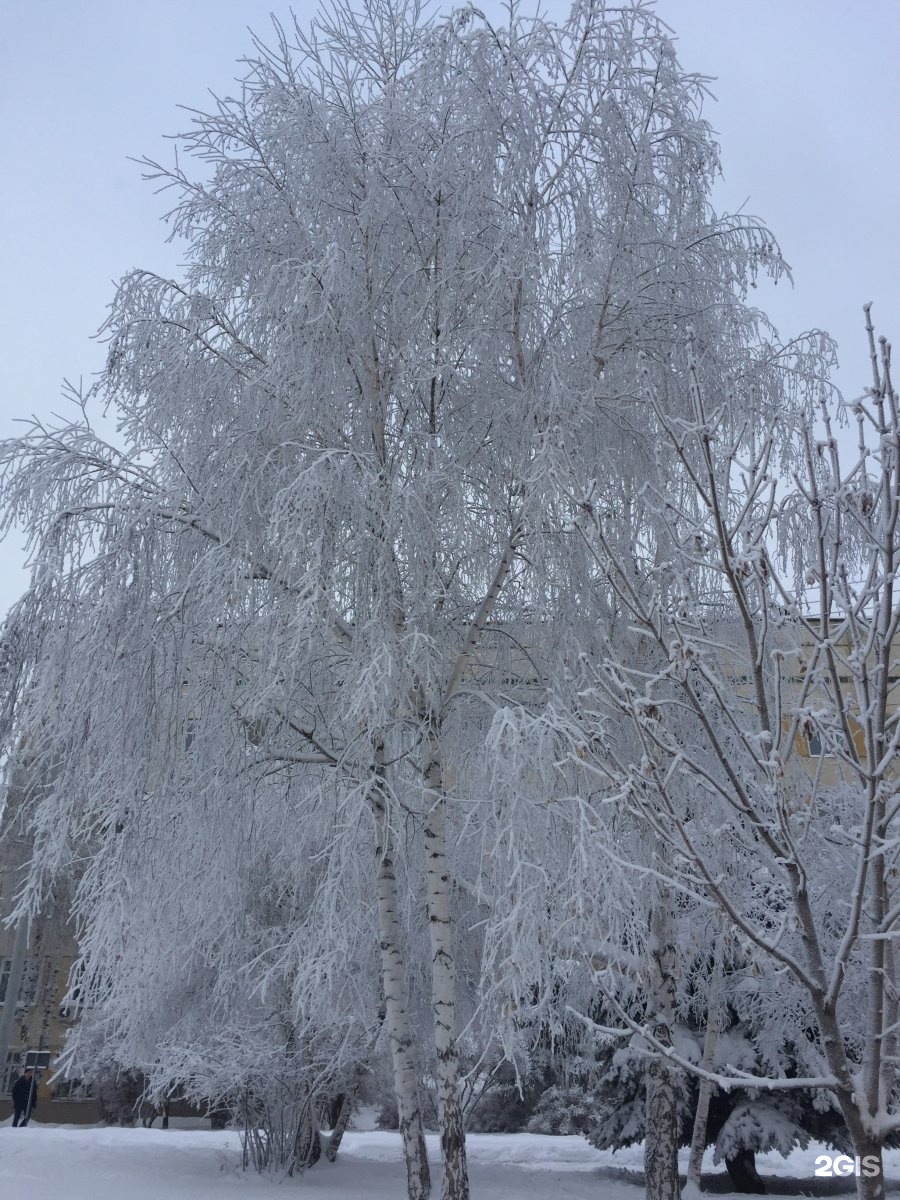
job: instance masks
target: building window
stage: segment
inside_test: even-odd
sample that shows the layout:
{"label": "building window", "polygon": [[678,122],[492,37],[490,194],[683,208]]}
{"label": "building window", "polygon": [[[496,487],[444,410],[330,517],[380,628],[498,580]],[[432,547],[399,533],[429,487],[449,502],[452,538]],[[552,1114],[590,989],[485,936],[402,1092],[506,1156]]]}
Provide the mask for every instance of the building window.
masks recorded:
{"label": "building window", "polygon": [[80,1100],[90,1096],[90,1090],[84,1087],[80,1079],[63,1079],[58,1081],[53,1088],[53,1096],[54,1100]]}
{"label": "building window", "polygon": [[0,1077],[0,1094],[6,1095],[10,1092],[12,1084],[21,1072],[21,1051],[17,1050],[10,1050],[7,1055],[7,1060],[5,1065],[2,1070],[2,1077]]}
{"label": "building window", "polygon": [[189,750],[195,740],[199,726],[199,719],[195,716],[188,716],[185,721],[184,730],[184,746],[185,750]]}
{"label": "building window", "polygon": [[84,964],[78,964],[70,976],[69,987],[63,999],[59,1009],[59,1017],[63,1020],[74,1020],[79,1017],[84,1007],[82,986],[84,974]]}
{"label": "building window", "polygon": [[[34,961],[29,958],[24,961],[22,979],[16,1006],[18,1012],[33,1002],[33,997],[29,993],[29,987],[33,991],[34,978],[33,974],[35,966]],[[5,1004],[7,995],[12,959],[5,958],[0,961],[0,1004]]]}

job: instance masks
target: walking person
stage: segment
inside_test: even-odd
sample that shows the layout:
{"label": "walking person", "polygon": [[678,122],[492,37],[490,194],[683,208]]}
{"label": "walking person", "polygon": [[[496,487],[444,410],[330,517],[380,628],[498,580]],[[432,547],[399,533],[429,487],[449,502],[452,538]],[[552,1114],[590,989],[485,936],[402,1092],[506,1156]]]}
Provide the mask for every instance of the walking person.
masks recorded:
{"label": "walking person", "polygon": [[26,1127],[36,1104],[36,1081],[32,1068],[26,1066],[22,1074],[16,1081],[11,1090],[14,1108],[13,1127]]}

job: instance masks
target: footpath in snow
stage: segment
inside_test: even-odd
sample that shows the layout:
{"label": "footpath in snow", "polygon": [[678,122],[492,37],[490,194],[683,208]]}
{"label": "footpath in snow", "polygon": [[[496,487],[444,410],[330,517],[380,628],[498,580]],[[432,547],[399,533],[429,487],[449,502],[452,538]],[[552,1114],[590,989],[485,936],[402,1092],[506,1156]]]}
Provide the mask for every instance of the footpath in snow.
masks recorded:
{"label": "footpath in snow", "polygon": [[[223,1200],[279,1196],[272,1182],[240,1169],[240,1146],[238,1133],[201,1130],[156,1130],[32,1125],[22,1131],[7,1124],[0,1128],[0,1196],[26,1196],[31,1200]],[[643,1190],[628,1173],[640,1170],[640,1148],[613,1154],[596,1151],[580,1138],[520,1134],[500,1135],[474,1134],[468,1140],[473,1200],[642,1200]],[[336,1164],[323,1163],[300,1178],[284,1182],[282,1194],[301,1193],[320,1200],[402,1200],[405,1193],[399,1138],[390,1132],[348,1132]],[[760,1172],[770,1180],[770,1194],[797,1195],[853,1194],[853,1180],[813,1180],[815,1150],[811,1147],[784,1160],[778,1155],[759,1156]],[[887,1155],[888,1182],[900,1180],[900,1151]],[[437,1138],[429,1137],[429,1157],[438,1159]],[[723,1186],[719,1196],[732,1196]]]}

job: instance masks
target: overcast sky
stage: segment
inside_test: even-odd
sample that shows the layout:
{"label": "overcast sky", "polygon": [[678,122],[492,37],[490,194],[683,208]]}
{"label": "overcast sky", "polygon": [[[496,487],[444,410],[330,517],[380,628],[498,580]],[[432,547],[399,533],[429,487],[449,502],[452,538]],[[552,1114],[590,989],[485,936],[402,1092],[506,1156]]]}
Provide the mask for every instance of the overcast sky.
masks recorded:
{"label": "overcast sky", "polygon": [[[172,145],[162,139],[188,123],[176,105],[203,107],[210,91],[226,93],[250,44],[247,27],[266,33],[271,11],[286,18],[289,5],[257,0],[14,0],[5,8],[0,56],[0,173],[0,347],[4,372],[0,389],[0,437],[16,433],[16,418],[59,411],[62,378],[88,378],[102,366],[103,348],[91,338],[102,320],[117,278],[137,265],[170,274],[177,270],[177,251],[165,243],[166,196],[156,195],[129,156],[172,157]],[[871,298],[879,328],[900,341],[900,251],[897,228],[900,7],[898,0],[869,0],[863,8],[838,0],[658,0],[657,11],[676,32],[682,65],[716,77],[706,112],[721,141],[725,175],[715,200],[719,208],[745,207],[769,223],[793,269],[795,284],[759,296],[785,337],[811,327],[825,328],[838,339],[841,354],[840,387],[850,394],[868,383],[861,305]],[[21,547],[12,538],[0,547],[0,616],[26,584]],[[302,2],[293,7],[303,21],[313,9]],[[547,11],[563,12],[558,0]]]}

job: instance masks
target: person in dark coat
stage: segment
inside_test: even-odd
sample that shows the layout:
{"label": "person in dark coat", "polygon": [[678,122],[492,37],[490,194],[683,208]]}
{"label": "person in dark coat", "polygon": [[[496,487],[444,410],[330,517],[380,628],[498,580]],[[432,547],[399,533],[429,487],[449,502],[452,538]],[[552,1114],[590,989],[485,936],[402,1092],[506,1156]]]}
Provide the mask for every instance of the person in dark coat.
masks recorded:
{"label": "person in dark coat", "polygon": [[16,1081],[11,1090],[14,1108],[13,1127],[19,1126],[24,1127],[28,1124],[31,1114],[36,1105],[36,1081],[31,1067],[26,1067],[23,1073]]}

